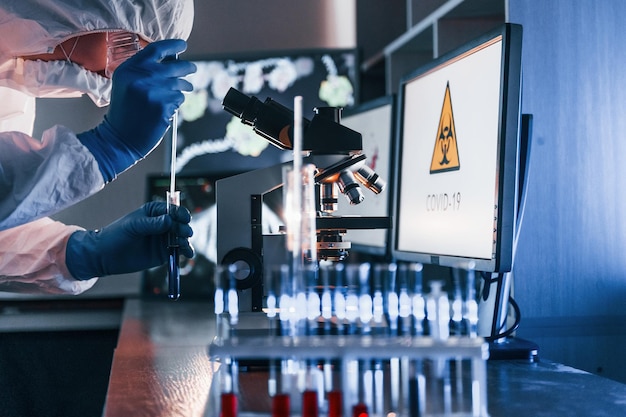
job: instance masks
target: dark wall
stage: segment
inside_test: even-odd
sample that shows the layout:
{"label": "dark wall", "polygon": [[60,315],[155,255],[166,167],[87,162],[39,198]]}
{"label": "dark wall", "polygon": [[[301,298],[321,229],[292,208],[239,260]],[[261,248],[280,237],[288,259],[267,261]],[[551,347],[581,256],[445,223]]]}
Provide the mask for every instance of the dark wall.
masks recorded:
{"label": "dark wall", "polygon": [[354,4],[356,0],[323,0],[294,2],[293,0],[231,0],[227,1],[217,0],[196,0],[194,26],[189,41],[188,54],[193,55],[215,54],[239,52],[296,49],[311,49],[329,47],[353,47],[355,34]]}
{"label": "dark wall", "polygon": [[385,47],[398,38],[407,30],[407,0],[388,0],[384,1],[374,0],[358,0],[356,14],[356,27],[357,45],[361,54],[362,66],[367,69],[361,73],[360,97],[362,103],[386,95],[386,71],[383,53]]}
{"label": "dark wall", "polygon": [[626,129],[626,56],[623,42],[626,37],[626,3],[619,1],[576,0],[572,1],[550,0],[542,1],[517,0],[509,2],[510,21],[524,25],[523,62],[524,72],[523,111],[535,115],[527,205],[520,236],[515,268],[515,295],[524,316],[519,334],[539,342],[542,356],[626,382],[626,360],[621,353],[626,345],[626,196],[624,190],[626,143],[623,136]]}

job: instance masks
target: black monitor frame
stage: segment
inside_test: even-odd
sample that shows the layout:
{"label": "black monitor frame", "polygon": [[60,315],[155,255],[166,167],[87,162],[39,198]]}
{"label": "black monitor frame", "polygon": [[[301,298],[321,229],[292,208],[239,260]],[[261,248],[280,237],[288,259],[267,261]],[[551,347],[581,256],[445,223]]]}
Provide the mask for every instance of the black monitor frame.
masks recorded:
{"label": "black monitor frame", "polygon": [[[397,261],[417,262],[452,267],[472,267],[478,271],[493,272],[508,272],[512,269],[516,225],[518,186],[519,154],[519,142],[521,126],[521,66],[522,26],[514,24],[505,24],[417,69],[401,79],[399,89],[396,158],[395,190],[394,205],[394,224],[392,242],[392,256]],[[402,182],[407,178],[402,178],[403,132],[405,113],[405,88],[409,82],[434,71],[487,44],[501,38],[502,42],[499,115],[498,122],[498,136],[499,146],[497,158],[498,179],[496,183],[497,208],[494,208],[494,242],[491,258],[473,258],[440,253],[416,252],[398,249],[399,229],[402,215],[408,215],[400,213]]]}
{"label": "black monitor frame", "polygon": [[[369,214],[367,215],[383,216],[390,217],[392,213],[391,209],[393,196],[393,177],[395,172],[396,114],[396,95],[387,95],[368,101],[356,106],[344,109],[342,115],[342,121],[352,116],[361,115],[365,115],[373,111],[378,110],[384,107],[388,108],[390,112],[390,121],[388,129],[389,133],[389,139],[388,143],[381,143],[380,146],[387,146],[386,152],[388,156],[387,160],[381,162],[387,165],[387,176],[381,178],[387,182],[387,186],[380,195],[375,195],[366,190],[363,191],[365,195],[365,199],[361,204],[349,208],[349,214],[358,213],[360,206],[367,206],[373,198],[382,198],[386,203],[386,209],[384,213]],[[384,242],[367,242],[359,240],[351,240],[348,234],[347,238],[352,244],[351,251],[371,255],[381,256],[386,258],[390,255],[391,247],[391,229],[384,229]],[[367,140],[367,132],[360,131],[353,126],[351,128],[358,131],[363,135],[364,147],[364,151],[368,150],[364,142]],[[344,214],[345,210],[341,208],[346,206],[348,202],[342,201],[340,203],[339,214]],[[366,154],[367,158],[366,163],[376,156]],[[382,175],[382,172],[373,167],[377,174]]]}

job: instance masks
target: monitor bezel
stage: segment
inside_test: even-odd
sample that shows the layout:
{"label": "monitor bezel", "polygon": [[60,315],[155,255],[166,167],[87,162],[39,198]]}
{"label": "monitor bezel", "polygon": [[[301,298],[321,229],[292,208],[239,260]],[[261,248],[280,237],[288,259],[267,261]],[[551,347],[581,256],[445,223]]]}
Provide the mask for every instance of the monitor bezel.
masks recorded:
{"label": "monitor bezel", "polygon": [[[475,39],[415,70],[401,78],[398,91],[398,104],[396,152],[394,204],[392,210],[394,217],[391,250],[394,261],[416,262],[451,267],[471,268],[486,272],[509,272],[512,267],[516,225],[519,158],[519,142],[521,126],[521,64],[522,30],[521,25],[507,23]],[[403,139],[405,87],[410,81],[454,60],[470,51],[499,37],[502,37],[501,71],[502,75],[500,82],[500,101],[498,134],[499,138],[497,195],[498,199],[496,240],[491,259],[467,257],[452,255],[398,250],[398,230],[400,219],[399,212],[402,182],[402,153]]]}
{"label": "monitor bezel", "polygon": [[[358,115],[386,106],[390,106],[391,114],[391,122],[389,128],[389,174],[390,178],[383,178],[387,183],[387,187],[383,191],[387,197],[387,212],[386,216],[392,217],[392,209],[394,193],[394,183],[393,178],[395,175],[396,145],[397,105],[397,96],[393,94],[373,99],[353,107],[347,108],[342,111],[342,118]],[[385,244],[382,246],[377,246],[351,242],[351,251],[369,255],[388,257],[391,252],[391,241],[392,231],[390,227],[385,234]],[[368,195],[366,193],[365,200],[360,204],[367,204]],[[368,193],[368,191],[363,192]]]}

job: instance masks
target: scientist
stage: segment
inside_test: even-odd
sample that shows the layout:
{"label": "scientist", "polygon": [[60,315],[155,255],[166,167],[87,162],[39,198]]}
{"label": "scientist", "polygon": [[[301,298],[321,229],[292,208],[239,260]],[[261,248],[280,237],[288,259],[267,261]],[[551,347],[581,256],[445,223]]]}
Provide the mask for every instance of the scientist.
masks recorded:
{"label": "scientist", "polygon": [[[166,238],[169,231],[178,233],[183,256],[194,255],[187,239],[191,234],[189,213],[183,207],[167,216],[163,203],[150,203],[99,231],[89,231],[55,222],[46,217],[93,194],[145,156],[158,145],[169,126],[171,116],[184,99],[182,92],[193,88],[183,77],[195,71],[195,66],[187,61],[170,59],[184,50],[193,23],[193,0],[105,0],[86,3],[80,0],[4,0],[0,6],[0,199],[0,289],[7,291],[60,293],[81,293],[96,283],[94,277],[135,271],[162,264],[167,258]],[[65,127],[58,125],[44,131],[41,141],[32,137],[36,97],[74,97],[86,94],[99,106],[110,105],[103,121],[92,130],[76,134]]]}

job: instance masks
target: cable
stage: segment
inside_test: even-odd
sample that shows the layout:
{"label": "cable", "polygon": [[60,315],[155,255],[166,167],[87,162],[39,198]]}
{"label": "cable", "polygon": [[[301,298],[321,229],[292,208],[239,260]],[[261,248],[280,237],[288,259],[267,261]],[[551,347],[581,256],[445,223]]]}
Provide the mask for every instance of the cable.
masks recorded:
{"label": "cable", "polygon": [[494,336],[486,337],[485,336],[485,340],[489,341],[493,341],[504,338],[508,337],[512,334],[518,329],[521,322],[521,311],[516,301],[511,297],[509,297],[509,304],[513,307],[515,314],[515,320],[512,326],[508,329]]}
{"label": "cable", "polygon": [[[520,150],[520,177],[518,180],[518,192],[516,208],[517,212],[514,231],[512,250],[512,258],[511,271],[513,271],[518,245],[522,222],[523,222],[527,200],[531,155],[532,130],[533,122],[532,115],[526,114],[522,114],[520,122],[521,123]],[[485,338],[488,342],[504,338],[509,336],[518,329],[521,321],[521,311],[519,306],[509,294],[509,303],[513,308],[515,312],[515,321],[510,328],[499,333]],[[502,278],[499,274],[494,278],[484,273],[480,273],[481,277],[485,282],[484,290],[481,296],[484,300],[488,295],[492,284]],[[499,330],[506,325],[506,319],[504,322]]]}

